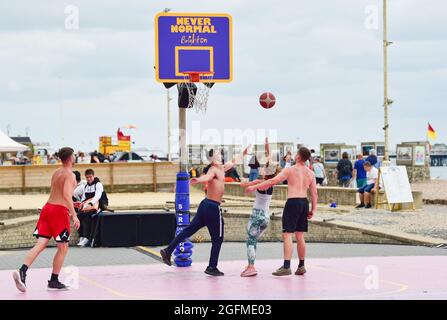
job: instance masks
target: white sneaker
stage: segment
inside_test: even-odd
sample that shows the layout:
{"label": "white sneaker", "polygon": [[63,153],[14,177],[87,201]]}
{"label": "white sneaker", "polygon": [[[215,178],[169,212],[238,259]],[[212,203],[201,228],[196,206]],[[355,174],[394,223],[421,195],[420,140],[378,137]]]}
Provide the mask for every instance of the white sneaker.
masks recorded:
{"label": "white sneaker", "polygon": [[88,238],[84,238],[82,242],[80,244],[81,247],[84,247],[88,244],[89,240]]}
{"label": "white sneaker", "polygon": [[79,241],[77,245],[78,246],[82,246],[82,242],[83,242],[85,238],[84,237],[80,237]]}

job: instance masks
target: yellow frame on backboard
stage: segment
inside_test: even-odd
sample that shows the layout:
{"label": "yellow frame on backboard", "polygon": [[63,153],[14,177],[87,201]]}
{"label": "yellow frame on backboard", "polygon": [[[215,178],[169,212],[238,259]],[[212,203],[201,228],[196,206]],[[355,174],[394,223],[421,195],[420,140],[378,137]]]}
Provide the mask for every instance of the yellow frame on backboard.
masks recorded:
{"label": "yellow frame on backboard", "polygon": [[[179,71],[179,51],[182,50],[204,50],[202,51],[208,50],[210,55],[210,65],[209,70],[210,74],[214,73],[214,48],[210,46],[208,47],[203,47],[183,46],[178,46],[176,47],[175,48],[175,72],[176,76],[182,76],[186,75],[184,73]],[[196,70],[187,70],[190,71],[198,71]]]}

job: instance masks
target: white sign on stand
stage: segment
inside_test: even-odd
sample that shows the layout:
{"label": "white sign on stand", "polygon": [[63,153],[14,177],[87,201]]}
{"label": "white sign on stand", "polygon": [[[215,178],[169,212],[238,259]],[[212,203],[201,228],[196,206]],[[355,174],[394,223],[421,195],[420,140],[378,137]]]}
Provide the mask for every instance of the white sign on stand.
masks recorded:
{"label": "white sign on stand", "polygon": [[410,183],[408,177],[407,171],[405,166],[385,166],[380,168],[380,174],[382,181],[388,204],[409,203],[413,203],[414,201],[413,197]]}

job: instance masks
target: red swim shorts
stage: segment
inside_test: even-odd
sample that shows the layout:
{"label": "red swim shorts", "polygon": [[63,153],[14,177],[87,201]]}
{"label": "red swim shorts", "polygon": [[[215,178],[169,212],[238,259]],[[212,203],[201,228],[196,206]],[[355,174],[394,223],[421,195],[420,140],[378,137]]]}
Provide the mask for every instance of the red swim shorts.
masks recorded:
{"label": "red swim shorts", "polygon": [[69,213],[68,209],[64,206],[55,204],[47,203],[42,209],[36,228],[33,235],[37,238],[41,238],[40,237],[49,239],[54,238],[56,242],[63,243],[69,242],[70,236],[70,222]]}

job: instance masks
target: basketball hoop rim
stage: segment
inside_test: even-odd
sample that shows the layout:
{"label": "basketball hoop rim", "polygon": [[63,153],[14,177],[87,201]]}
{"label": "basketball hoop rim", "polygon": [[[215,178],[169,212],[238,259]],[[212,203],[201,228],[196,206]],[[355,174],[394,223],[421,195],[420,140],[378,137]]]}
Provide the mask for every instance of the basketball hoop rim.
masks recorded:
{"label": "basketball hoop rim", "polygon": [[[200,82],[202,76],[206,76],[213,77],[215,72],[211,71],[185,71],[181,73],[186,77],[184,78],[188,78],[189,82]],[[213,80],[211,79],[206,79],[209,80]]]}

